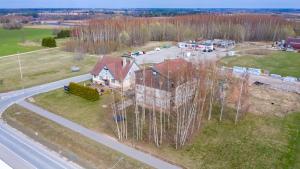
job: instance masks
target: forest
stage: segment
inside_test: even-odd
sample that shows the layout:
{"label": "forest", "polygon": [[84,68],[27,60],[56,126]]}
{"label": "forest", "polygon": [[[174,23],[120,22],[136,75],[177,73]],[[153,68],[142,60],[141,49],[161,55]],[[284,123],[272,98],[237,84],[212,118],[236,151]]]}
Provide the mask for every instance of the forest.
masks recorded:
{"label": "forest", "polygon": [[296,23],[287,20],[280,16],[249,14],[201,14],[197,15],[189,15],[169,17],[153,17],[149,18],[141,17],[129,17],[121,16],[110,18],[92,19],[75,28],[72,32],[73,39],[67,43],[67,50],[73,51],[79,49],[91,53],[104,54],[126,47],[142,45],[149,41],[177,41],[203,39],[213,39],[217,38],[234,40],[238,42],[249,41],[271,41],[284,39],[288,36],[294,36],[296,31]]}

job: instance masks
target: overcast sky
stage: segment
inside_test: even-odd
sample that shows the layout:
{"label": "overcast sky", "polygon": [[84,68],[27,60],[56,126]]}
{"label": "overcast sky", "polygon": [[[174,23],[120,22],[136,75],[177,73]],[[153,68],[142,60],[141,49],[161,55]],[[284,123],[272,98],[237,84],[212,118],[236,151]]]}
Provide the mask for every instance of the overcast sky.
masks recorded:
{"label": "overcast sky", "polygon": [[300,8],[300,0],[0,0],[0,8],[154,8],[158,7],[159,8]]}

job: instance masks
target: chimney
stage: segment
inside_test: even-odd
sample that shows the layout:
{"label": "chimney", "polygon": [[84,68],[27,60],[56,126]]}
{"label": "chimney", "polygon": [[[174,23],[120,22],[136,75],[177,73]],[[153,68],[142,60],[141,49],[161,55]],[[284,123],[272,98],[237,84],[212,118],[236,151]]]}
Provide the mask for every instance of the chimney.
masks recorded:
{"label": "chimney", "polygon": [[124,56],[123,59],[122,64],[123,68],[126,66],[127,62],[126,58]]}

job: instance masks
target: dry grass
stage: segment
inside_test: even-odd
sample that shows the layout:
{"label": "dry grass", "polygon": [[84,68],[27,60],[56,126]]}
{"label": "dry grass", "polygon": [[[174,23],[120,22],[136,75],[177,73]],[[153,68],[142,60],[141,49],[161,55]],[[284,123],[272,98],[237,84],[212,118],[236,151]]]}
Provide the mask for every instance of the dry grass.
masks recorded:
{"label": "dry grass", "polygon": [[[98,58],[97,56],[87,56],[83,61],[77,62],[73,59],[74,54],[72,53],[62,51],[56,48],[56,49],[45,50],[43,51],[38,51],[31,53],[19,55],[20,57],[23,73],[23,80],[21,81],[20,77],[20,73],[18,63],[17,56],[12,56],[4,58],[0,58],[0,69],[1,75],[0,80],[3,80],[3,85],[0,84],[0,92],[3,92],[22,88],[22,86],[27,87],[54,81],[59,80],[65,78],[87,73],[92,69]],[[80,72],[73,73],[70,69],[72,65],[77,65],[81,68]]]}
{"label": "dry grass", "polygon": [[[0,92],[4,92],[12,90],[21,89],[23,84],[25,88],[36,85],[54,81],[87,73],[92,70],[93,67],[96,63],[99,57],[100,56],[94,55],[86,55],[85,59],[79,62],[74,60],[74,53],[69,52],[65,52],[58,48],[44,51],[37,51],[32,53],[19,55],[21,60],[23,73],[23,81],[21,81],[18,63],[17,56],[13,56],[2,58],[0,58],[0,73],[1,71],[0,81],[2,80],[4,84],[0,84]],[[109,55],[120,57],[124,53],[128,51],[144,50],[145,51],[152,50],[156,47],[161,46],[167,44],[172,44],[169,42],[150,42],[146,44],[146,45],[130,49],[126,49],[115,52]],[[76,65],[81,68],[80,72],[73,73],[70,69],[72,65]],[[61,46],[67,39],[60,39],[57,43]]]}
{"label": "dry grass", "polygon": [[250,112],[254,113],[258,115],[274,115],[282,117],[292,112],[299,111],[300,109],[300,95],[295,93],[280,91],[268,88],[269,87],[259,86],[251,86],[250,91]]}
{"label": "dry grass", "polygon": [[[147,168],[151,168],[124,155],[110,149],[84,137],[70,130],[60,126],[23,108],[16,105],[14,105],[7,110],[4,115],[4,119],[10,124],[39,142],[67,157],[68,159],[80,164],[85,168],[97,169],[100,168],[111,168],[121,157],[125,157],[114,167],[117,169],[130,169]],[[39,135],[35,135],[36,132]]]}

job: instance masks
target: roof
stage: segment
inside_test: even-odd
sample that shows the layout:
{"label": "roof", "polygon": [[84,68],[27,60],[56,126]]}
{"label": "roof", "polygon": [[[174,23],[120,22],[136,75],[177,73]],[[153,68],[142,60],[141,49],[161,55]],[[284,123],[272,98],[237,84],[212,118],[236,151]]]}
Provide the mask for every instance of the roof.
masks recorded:
{"label": "roof", "polygon": [[159,63],[152,67],[147,69],[143,70],[136,71],[136,84],[146,85],[146,86],[154,88],[161,89],[168,91],[170,90],[182,82],[186,82],[188,80],[185,78],[184,72],[185,74],[187,69],[192,67],[192,63],[180,58],[178,59],[166,60],[163,62]]}
{"label": "roof", "polygon": [[126,64],[127,65],[123,66],[123,59],[120,57],[115,57],[105,56],[101,58],[100,58],[95,66],[91,72],[92,75],[99,75],[99,74],[104,67],[106,67],[112,74],[116,80],[120,81],[124,80],[130,69],[134,63],[135,62],[130,62],[127,60],[126,59]]}

